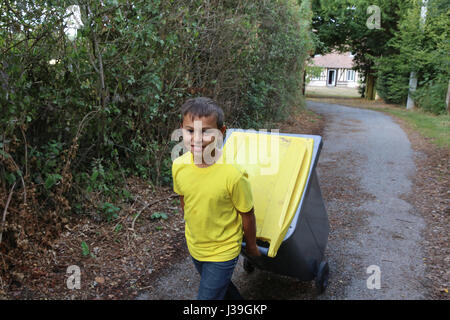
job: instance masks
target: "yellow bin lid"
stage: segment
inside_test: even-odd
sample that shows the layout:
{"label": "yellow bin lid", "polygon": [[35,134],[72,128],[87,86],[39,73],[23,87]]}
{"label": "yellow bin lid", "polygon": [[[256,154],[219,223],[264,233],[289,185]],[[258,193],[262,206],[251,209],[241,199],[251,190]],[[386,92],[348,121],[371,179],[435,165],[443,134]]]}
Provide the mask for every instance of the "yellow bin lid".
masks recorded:
{"label": "yellow bin lid", "polygon": [[237,163],[247,171],[252,188],[257,228],[257,238],[270,243],[267,256],[275,257],[293,219],[306,185],[312,158],[314,140],[310,138],[295,137],[279,134],[251,131],[233,131],[227,139],[223,149],[227,162]]}

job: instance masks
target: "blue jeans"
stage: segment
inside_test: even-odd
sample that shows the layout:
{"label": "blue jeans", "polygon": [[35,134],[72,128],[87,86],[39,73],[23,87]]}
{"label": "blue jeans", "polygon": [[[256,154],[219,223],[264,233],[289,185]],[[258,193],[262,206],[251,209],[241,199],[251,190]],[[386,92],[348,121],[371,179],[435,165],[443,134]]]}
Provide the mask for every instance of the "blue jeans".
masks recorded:
{"label": "blue jeans", "polygon": [[239,256],[231,260],[223,262],[206,262],[197,260],[192,257],[195,266],[201,277],[197,300],[242,300],[242,297],[237,289],[231,281],[231,278]]}

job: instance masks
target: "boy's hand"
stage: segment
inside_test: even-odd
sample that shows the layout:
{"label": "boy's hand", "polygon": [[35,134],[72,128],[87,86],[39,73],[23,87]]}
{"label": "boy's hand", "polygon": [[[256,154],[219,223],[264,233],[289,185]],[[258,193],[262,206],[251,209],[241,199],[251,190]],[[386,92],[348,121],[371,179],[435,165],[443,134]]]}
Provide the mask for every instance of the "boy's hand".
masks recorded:
{"label": "boy's hand", "polygon": [[254,256],[256,257],[261,256],[261,254],[258,248],[255,244],[251,246],[250,247],[247,243],[245,249],[245,250],[248,255],[250,256]]}

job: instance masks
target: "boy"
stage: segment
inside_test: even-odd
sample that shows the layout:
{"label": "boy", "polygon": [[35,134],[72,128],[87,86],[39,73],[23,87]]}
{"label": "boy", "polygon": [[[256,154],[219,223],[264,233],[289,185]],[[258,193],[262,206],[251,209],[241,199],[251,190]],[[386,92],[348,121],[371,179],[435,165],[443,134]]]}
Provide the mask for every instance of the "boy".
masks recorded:
{"label": "boy", "polygon": [[231,281],[232,275],[240,253],[243,234],[246,240],[246,251],[249,255],[261,256],[256,244],[256,226],[251,189],[248,179],[248,175],[239,165],[216,160],[224,156],[221,150],[215,147],[210,156],[206,151],[211,149],[217,141],[210,133],[214,129],[223,135],[227,129],[223,122],[224,115],[221,108],[211,99],[203,97],[187,100],[182,107],[182,119],[183,141],[189,151],[173,161],[172,170],[174,190],[180,197],[181,206],[184,213],[186,242],[194,264],[201,277],[197,299],[202,300],[231,299],[242,299],[237,289]]}

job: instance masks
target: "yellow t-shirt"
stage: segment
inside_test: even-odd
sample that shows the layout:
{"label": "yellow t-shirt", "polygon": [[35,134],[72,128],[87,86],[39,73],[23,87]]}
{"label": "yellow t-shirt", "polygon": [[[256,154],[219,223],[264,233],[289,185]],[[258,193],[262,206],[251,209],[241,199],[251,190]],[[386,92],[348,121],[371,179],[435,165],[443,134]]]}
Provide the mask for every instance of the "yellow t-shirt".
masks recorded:
{"label": "yellow t-shirt", "polygon": [[173,161],[172,171],[174,190],[177,194],[184,196],[184,204],[185,235],[190,254],[199,261],[211,261],[218,262],[231,260],[240,254],[243,235],[242,220],[237,210],[241,212],[249,212],[253,206],[253,199],[247,172],[237,164],[230,164],[225,161],[214,164],[204,168],[197,167],[193,161],[193,154],[189,151]]}

